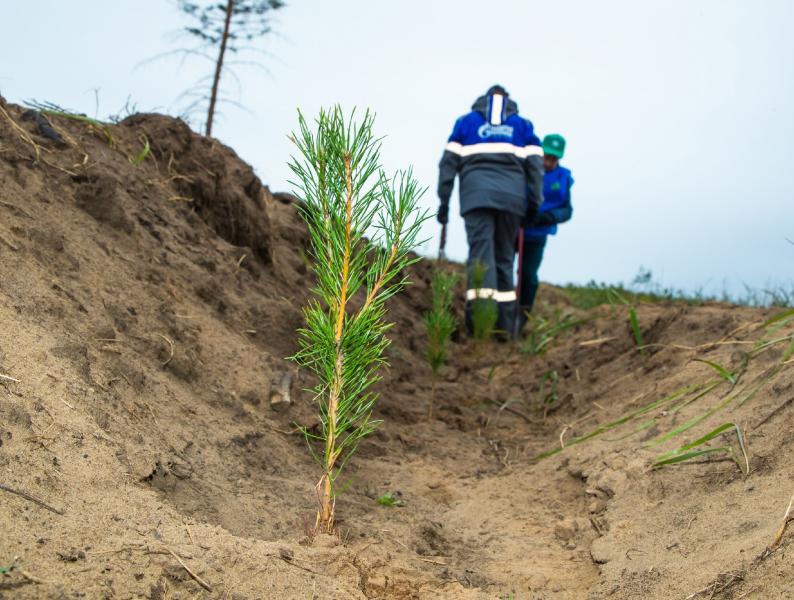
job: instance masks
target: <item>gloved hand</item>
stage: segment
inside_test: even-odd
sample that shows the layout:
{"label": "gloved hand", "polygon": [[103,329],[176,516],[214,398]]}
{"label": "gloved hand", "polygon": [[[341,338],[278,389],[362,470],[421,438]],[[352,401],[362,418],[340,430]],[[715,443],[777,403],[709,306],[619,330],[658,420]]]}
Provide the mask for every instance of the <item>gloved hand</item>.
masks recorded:
{"label": "gloved hand", "polygon": [[541,212],[536,215],[533,222],[533,225],[540,226],[545,226],[552,225],[556,223],[556,221],[552,213],[548,211],[544,212]]}
{"label": "gloved hand", "polygon": [[536,216],[536,210],[534,207],[530,207],[527,211],[522,222],[522,227],[529,227],[534,224],[534,220]]}
{"label": "gloved hand", "polygon": [[437,219],[440,224],[447,224],[449,219],[449,203],[442,202],[439,207],[437,214]]}

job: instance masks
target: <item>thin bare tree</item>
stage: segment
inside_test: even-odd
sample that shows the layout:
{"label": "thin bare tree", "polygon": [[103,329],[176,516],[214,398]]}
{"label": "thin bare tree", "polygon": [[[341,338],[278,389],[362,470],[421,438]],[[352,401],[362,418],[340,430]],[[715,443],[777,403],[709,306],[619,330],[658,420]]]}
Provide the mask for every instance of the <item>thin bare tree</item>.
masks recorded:
{"label": "thin bare tree", "polygon": [[[247,53],[265,54],[263,50],[252,43],[271,32],[271,13],[285,6],[284,0],[232,0],[195,2],[190,0],[176,0],[178,8],[191,20],[181,31],[196,43],[191,47],[178,49],[166,54],[181,54],[183,58],[194,57],[206,59],[214,64],[213,74],[200,80],[179,98],[191,100],[182,113],[188,115],[206,106],[205,135],[211,135],[219,103],[239,104],[222,95],[222,79],[225,74],[232,74],[240,87],[240,81],[230,68],[235,65],[262,65],[255,60],[246,60],[243,56]],[[230,53],[238,57],[230,61]]]}

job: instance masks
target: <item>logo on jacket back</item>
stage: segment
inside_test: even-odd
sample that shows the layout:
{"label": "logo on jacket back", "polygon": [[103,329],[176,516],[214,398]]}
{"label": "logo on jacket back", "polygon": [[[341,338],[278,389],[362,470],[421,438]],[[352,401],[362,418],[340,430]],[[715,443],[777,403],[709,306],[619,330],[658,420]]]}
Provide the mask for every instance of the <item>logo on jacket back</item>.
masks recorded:
{"label": "logo on jacket back", "polygon": [[486,139],[490,137],[501,137],[512,138],[514,130],[512,126],[501,124],[503,125],[495,125],[487,123],[480,126],[477,131],[479,137]]}

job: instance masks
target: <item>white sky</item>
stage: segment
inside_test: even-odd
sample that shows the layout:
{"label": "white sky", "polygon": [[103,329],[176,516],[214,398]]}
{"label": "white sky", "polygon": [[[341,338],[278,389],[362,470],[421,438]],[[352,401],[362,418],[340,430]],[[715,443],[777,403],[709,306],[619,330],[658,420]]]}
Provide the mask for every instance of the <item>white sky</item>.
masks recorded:
{"label": "white sky", "polygon": [[[278,33],[262,43],[272,57],[264,60],[270,73],[248,68],[237,69],[244,86],[239,97],[251,114],[227,105],[214,133],[252,165],[272,190],[288,190],[290,144],[285,136],[296,126],[296,106],[312,116],[321,106],[370,107],[377,111],[377,132],[387,135],[383,155],[388,170],[411,166],[428,191],[423,204],[436,209],[437,162],[455,119],[492,83],[503,83],[541,135],[559,131],[569,140],[565,164],[574,172],[574,217],[549,244],[540,276],[552,282],[630,281],[642,264],[665,284],[692,290],[793,285],[794,233],[794,183],[789,162],[794,158],[793,2],[789,0],[570,0],[566,1],[372,0],[290,0],[273,24]],[[173,34],[185,21],[168,0],[0,0],[0,91],[9,101],[46,100],[101,117],[117,112],[130,96],[140,110],[179,110],[173,103],[179,93],[208,72],[205,63],[164,60],[135,68],[142,60],[174,47]],[[447,254],[463,260],[467,246],[455,196]],[[427,236],[438,236],[435,222],[428,225]],[[437,237],[424,250],[435,254]]]}

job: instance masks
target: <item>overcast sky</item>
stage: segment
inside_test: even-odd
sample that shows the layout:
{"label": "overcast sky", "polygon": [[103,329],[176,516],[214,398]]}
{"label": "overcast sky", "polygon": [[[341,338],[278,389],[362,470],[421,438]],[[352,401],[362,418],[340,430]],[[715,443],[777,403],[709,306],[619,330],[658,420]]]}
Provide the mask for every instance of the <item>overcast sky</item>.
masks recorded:
{"label": "overcast sky", "polygon": [[[231,95],[250,108],[250,113],[226,105],[214,133],[238,152],[273,190],[288,189],[289,133],[296,125],[296,106],[311,114],[332,103],[375,109],[377,132],[387,135],[383,155],[388,170],[411,166],[428,191],[423,204],[435,210],[437,163],[454,121],[494,82],[504,85],[540,134],[561,133],[569,140],[564,164],[574,173],[574,217],[549,244],[540,277],[551,282],[630,281],[642,264],[662,283],[691,290],[793,285],[794,271],[794,203],[794,79],[792,75],[794,4],[791,0],[571,0],[567,1],[289,0],[274,22],[276,33],[261,44],[271,55],[263,60],[270,73],[251,68],[236,69],[243,87],[239,93],[229,77],[224,82]],[[179,112],[178,94],[208,72],[205,63],[165,59],[140,66],[141,61],[179,45],[173,35],[185,22],[170,0],[0,0],[0,92],[8,101],[45,100],[103,118],[120,110],[129,97],[140,109]],[[452,258],[465,259],[466,245],[455,193],[448,250]],[[428,224],[426,254],[437,252],[437,224]]]}

